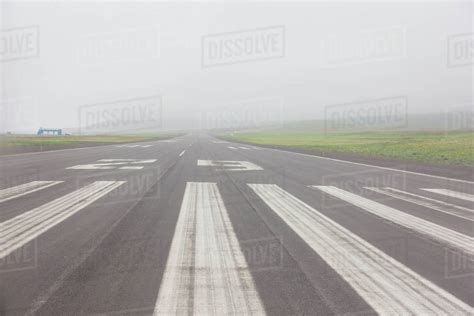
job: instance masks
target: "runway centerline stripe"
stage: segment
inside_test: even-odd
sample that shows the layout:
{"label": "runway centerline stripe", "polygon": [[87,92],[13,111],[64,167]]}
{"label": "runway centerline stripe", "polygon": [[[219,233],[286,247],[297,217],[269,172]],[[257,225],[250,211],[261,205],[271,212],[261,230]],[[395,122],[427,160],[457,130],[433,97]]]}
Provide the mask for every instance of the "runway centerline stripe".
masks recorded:
{"label": "runway centerline stripe", "polygon": [[0,190],[0,203],[22,196],[35,192],[63,182],[64,181],[33,181],[28,183],[5,189]]}
{"label": "runway centerline stripe", "polygon": [[186,151],[187,150],[183,150],[179,155],[179,157],[183,156]]}
{"label": "runway centerline stripe", "polygon": [[[310,206],[277,186],[272,184],[249,184],[256,194],[328,264],[380,315],[410,315],[414,314],[425,315],[466,315],[472,313],[472,307],[413,271]],[[346,259],[341,263],[341,257]]]}
{"label": "runway centerline stripe", "polygon": [[404,196],[410,192],[399,190],[393,192],[388,188],[364,187],[365,189],[381,194],[406,201],[415,204],[435,210],[441,212],[454,216],[462,218],[470,221],[474,221],[474,210],[470,210],[465,208],[461,208],[461,210],[452,210],[440,207],[439,204],[444,205],[448,204],[447,206],[458,208],[457,206],[446,203],[442,203],[442,201],[438,201],[433,199],[426,199],[422,196],[417,197],[413,196]]}
{"label": "runway centerline stripe", "polygon": [[154,315],[180,315],[184,314],[201,315],[227,315],[231,314],[254,315],[264,315],[265,311],[236,236],[216,183],[204,183],[188,182],[185,191],[163,278],[154,310]]}
{"label": "runway centerline stripe", "polygon": [[461,199],[474,202],[474,195],[466,193],[454,191],[446,189],[436,189],[424,188],[420,190],[422,190],[443,195],[454,198]]}
{"label": "runway centerline stripe", "polygon": [[354,205],[370,213],[397,224],[410,229],[416,232],[427,236],[437,241],[458,249],[470,255],[474,255],[474,238],[468,236],[428,221],[401,211],[352,193],[332,186],[310,186]]}
{"label": "runway centerline stripe", "polygon": [[21,214],[0,224],[0,239],[3,243],[0,243],[0,258],[2,258],[39,236],[48,230],[76,213],[124,183],[124,181],[97,181],[95,182],[41,206]]}

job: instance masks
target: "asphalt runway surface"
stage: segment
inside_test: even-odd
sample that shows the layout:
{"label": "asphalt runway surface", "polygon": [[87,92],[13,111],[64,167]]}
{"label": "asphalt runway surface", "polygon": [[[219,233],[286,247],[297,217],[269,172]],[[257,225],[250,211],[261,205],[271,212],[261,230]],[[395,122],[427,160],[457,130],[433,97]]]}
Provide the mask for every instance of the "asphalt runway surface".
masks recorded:
{"label": "asphalt runway surface", "polygon": [[472,315],[474,303],[474,183],[467,180],[403,171],[405,166],[381,167],[229,142],[199,132],[169,140],[62,150],[0,157],[0,315],[173,315],[177,314],[216,315],[230,314],[285,315],[366,315],[377,314]]}

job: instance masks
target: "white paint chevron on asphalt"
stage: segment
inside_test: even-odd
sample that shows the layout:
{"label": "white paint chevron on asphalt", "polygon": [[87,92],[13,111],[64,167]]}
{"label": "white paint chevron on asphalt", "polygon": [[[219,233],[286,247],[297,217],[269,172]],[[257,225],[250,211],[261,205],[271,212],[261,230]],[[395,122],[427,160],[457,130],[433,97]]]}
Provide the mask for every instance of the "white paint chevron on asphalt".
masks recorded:
{"label": "white paint chevron on asphalt", "polygon": [[97,181],[93,183],[39,207],[21,214],[4,222],[0,223],[0,259],[29,242],[48,230],[84,208],[124,183],[124,181]]}
{"label": "white paint chevron on asphalt", "polygon": [[35,192],[63,182],[64,181],[34,181],[6,189],[0,190],[0,202],[4,202],[27,194]]}
{"label": "white paint chevron on asphalt", "polygon": [[468,236],[428,221],[382,204],[333,186],[310,186],[356,206],[370,213],[407,228],[462,251],[469,255],[474,255],[474,249],[472,245],[474,244],[474,238]]}
{"label": "white paint chevron on asphalt", "polygon": [[462,218],[467,220],[474,221],[474,210],[437,200],[400,190],[388,187],[383,188],[369,187],[364,187],[365,189],[381,194],[406,201],[412,203],[454,216]]}
{"label": "white paint chevron on asphalt", "polygon": [[181,315],[185,314],[198,315],[264,315],[265,311],[236,236],[216,183],[203,183],[187,182],[178,220],[154,311],[154,315]]}
{"label": "white paint chevron on asphalt", "polygon": [[420,189],[426,191],[443,195],[454,198],[461,199],[474,202],[474,195],[466,193],[454,191],[446,189],[439,189],[423,188],[425,189]]}
{"label": "white paint chevron on asphalt", "polygon": [[[279,216],[375,310],[379,315],[467,315],[472,313],[472,308],[448,292],[429,281],[378,249],[310,206],[277,186],[272,184],[249,184],[256,194]],[[341,258],[345,258],[344,263],[339,262]]]}

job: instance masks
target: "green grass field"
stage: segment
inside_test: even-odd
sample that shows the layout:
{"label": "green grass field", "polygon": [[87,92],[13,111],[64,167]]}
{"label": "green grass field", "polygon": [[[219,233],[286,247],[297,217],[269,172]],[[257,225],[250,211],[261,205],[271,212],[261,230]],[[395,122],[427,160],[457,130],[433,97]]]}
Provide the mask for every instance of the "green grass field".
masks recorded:
{"label": "green grass field", "polygon": [[34,146],[47,145],[60,145],[79,144],[102,143],[123,143],[141,141],[154,140],[162,138],[168,138],[180,135],[179,133],[164,133],[162,134],[125,135],[102,135],[80,136],[46,136],[24,135],[8,135],[0,137],[0,147]]}
{"label": "green grass field", "polygon": [[447,132],[441,131],[437,132],[425,131],[390,132],[369,132],[325,134],[321,132],[309,131],[311,132],[275,130],[250,133],[231,133],[224,136],[227,138],[257,144],[275,145],[321,151],[332,151],[353,153],[362,155],[402,159],[441,164],[474,166],[474,131],[453,131]]}

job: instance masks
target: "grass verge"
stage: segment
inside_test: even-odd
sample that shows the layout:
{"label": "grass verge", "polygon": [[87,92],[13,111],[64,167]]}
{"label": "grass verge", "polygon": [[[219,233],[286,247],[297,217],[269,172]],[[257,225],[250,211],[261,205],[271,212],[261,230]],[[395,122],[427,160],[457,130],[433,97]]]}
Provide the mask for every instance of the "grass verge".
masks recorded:
{"label": "grass verge", "polygon": [[229,133],[223,136],[228,139],[256,144],[280,146],[292,148],[300,148],[308,150],[331,152],[343,152],[366,156],[391,158],[409,160],[439,164],[453,165],[474,166],[474,131],[417,131],[395,132],[374,132],[340,133],[326,134],[322,132],[280,131],[273,131]]}
{"label": "grass verge", "polygon": [[162,134],[127,135],[98,135],[76,136],[46,136],[24,135],[5,135],[0,137],[0,147],[6,148],[24,146],[38,146],[61,145],[100,144],[106,144],[123,143],[145,141],[162,139],[166,139],[182,135],[181,133],[164,133]]}

